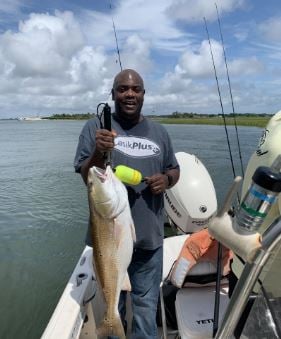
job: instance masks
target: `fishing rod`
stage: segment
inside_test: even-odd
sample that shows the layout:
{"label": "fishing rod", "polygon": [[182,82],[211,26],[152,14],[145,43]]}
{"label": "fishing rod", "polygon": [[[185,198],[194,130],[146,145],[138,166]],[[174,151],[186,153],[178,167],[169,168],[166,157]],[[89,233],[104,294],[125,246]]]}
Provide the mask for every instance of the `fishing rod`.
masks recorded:
{"label": "fishing rod", "polygon": [[[116,47],[118,58],[119,63],[121,71],[122,71],[122,66],[120,53],[119,48],[117,36],[114,20],[113,21],[113,16],[111,16],[112,22],[115,38],[116,43]],[[110,1],[109,6],[112,11],[112,6]]]}
{"label": "fishing rod", "polygon": [[214,59],[211,43],[208,29],[207,24],[205,17],[204,16],[204,21],[208,39],[211,57],[216,81],[218,94],[219,94],[219,98],[222,114],[224,122],[224,126],[226,135],[229,153],[232,167],[233,175],[235,179],[236,175],[234,165],[231,148],[230,145],[229,137],[227,128],[226,123],[225,115],[223,106],[220,88],[215,64]]}
{"label": "fishing rod", "polygon": [[[100,124],[100,128],[104,128],[110,131],[111,131],[111,108],[108,103],[99,103],[97,107],[97,116],[99,120]],[[113,27],[115,37],[117,54],[121,71],[122,71],[122,66],[120,53],[118,43],[117,35],[115,25],[113,18],[113,16],[111,16]],[[104,156],[105,156],[105,164],[107,165],[111,165],[112,161],[111,152],[107,152]],[[104,106],[101,112],[99,112],[99,108],[100,106]],[[109,7],[111,11],[112,10],[112,6],[110,1],[109,3]],[[103,120],[102,122],[102,118],[103,116]],[[123,171],[120,172],[123,173]]]}
{"label": "fishing rod", "polygon": [[[222,246],[220,242],[218,242],[218,246],[217,267],[216,290],[215,297],[214,316],[213,329],[213,338],[214,338],[216,334],[218,329],[219,317],[220,295],[221,272]],[[228,148],[231,162],[234,179],[236,176],[233,159],[232,154],[226,122],[224,110],[222,100],[220,88],[215,64],[214,59],[209,33],[207,25],[206,19],[204,16],[203,20],[204,18],[205,27],[208,39],[210,51],[216,82],[222,114],[224,122],[224,126],[227,140]],[[238,202],[239,200],[239,195],[238,197]]]}
{"label": "fishing rod", "polygon": [[215,2],[215,5],[217,13],[217,17],[220,34],[221,41],[223,49],[224,59],[226,70],[229,91],[231,100],[232,110],[233,115],[237,142],[239,155],[240,161],[241,171],[243,178],[244,176],[244,170],[242,158],[241,149],[240,144],[238,131],[237,126],[235,109],[234,108],[234,104],[232,92],[230,79],[229,75],[228,64],[227,62],[225,49],[224,45],[224,41],[222,33],[220,17],[219,14],[217,5]]}

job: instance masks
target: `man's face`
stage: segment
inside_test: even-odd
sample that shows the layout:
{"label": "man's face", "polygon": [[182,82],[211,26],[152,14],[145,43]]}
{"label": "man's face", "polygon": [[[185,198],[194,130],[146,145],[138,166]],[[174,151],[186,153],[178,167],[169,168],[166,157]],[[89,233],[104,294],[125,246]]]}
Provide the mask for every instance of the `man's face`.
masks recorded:
{"label": "man's face", "polygon": [[144,97],[144,89],[142,80],[138,74],[130,71],[121,73],[116,77],[113,88],[112,97],[115,102],[115,112],[121,117],[127,120],[135,120],[139,118],[143,103]]}

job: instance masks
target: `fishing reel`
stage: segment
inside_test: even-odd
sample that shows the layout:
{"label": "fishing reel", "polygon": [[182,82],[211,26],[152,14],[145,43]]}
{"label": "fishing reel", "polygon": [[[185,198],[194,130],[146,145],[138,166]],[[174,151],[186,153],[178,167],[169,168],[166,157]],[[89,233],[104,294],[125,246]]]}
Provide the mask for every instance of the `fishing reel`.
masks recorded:
{"label": "fishing reel", "polygon": [[[101,129],[106,129],[109,131],[111,131],[111,107],[107,104],[109,103],[99,103],[97,107],[97,116],[99,120]],[[104,155],[105,162],[105,166],[109,165],[111,166],[112,165],[111,152],[106,152]],[[101,106],[103,106],[103,108],[101,112],[99,112],[100,105]]]}
{"label": "fishing reel", "polygon": [[[101,129],[106,129],[110,131],[111,131],[111,107],[107,104],[109,103],[102,103],[104,102],[97,104],[97,116],[99,120]],[[102,108],[101,113],[99,110],[102,105],[103,106],[103,110]]]}

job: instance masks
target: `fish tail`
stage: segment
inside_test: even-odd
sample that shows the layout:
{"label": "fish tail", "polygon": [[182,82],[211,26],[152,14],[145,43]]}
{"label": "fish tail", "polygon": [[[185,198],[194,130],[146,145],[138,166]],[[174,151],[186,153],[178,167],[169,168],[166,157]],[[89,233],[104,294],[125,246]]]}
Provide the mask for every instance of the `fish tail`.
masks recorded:
{"label": "fish tail", "polygon": [[110,317],[105,316],[105,317],[100,325],[97,330],[97,336],[103,338],[103,337],[112,336],[117,336],[121,339],[126,339],[126,337],[121,319],[118,313],[117,315],[109,318]]}

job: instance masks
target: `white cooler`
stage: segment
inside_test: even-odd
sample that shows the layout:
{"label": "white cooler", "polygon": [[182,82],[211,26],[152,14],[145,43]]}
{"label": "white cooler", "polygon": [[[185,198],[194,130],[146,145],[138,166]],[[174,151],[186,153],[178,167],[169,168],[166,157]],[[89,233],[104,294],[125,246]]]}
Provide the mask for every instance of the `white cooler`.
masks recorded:
{"label": "white cooler", "polygon": [[[178,328],[181,339],[203,339],[212,338],[214,313],[215,293],[215,286],[208,287],[196,287],[182,288],[177,292],[175,305]],[[219,323],[222,319],[229,301],[228,294],[228,286],[222,286],[220,296],[220,310]]]}

